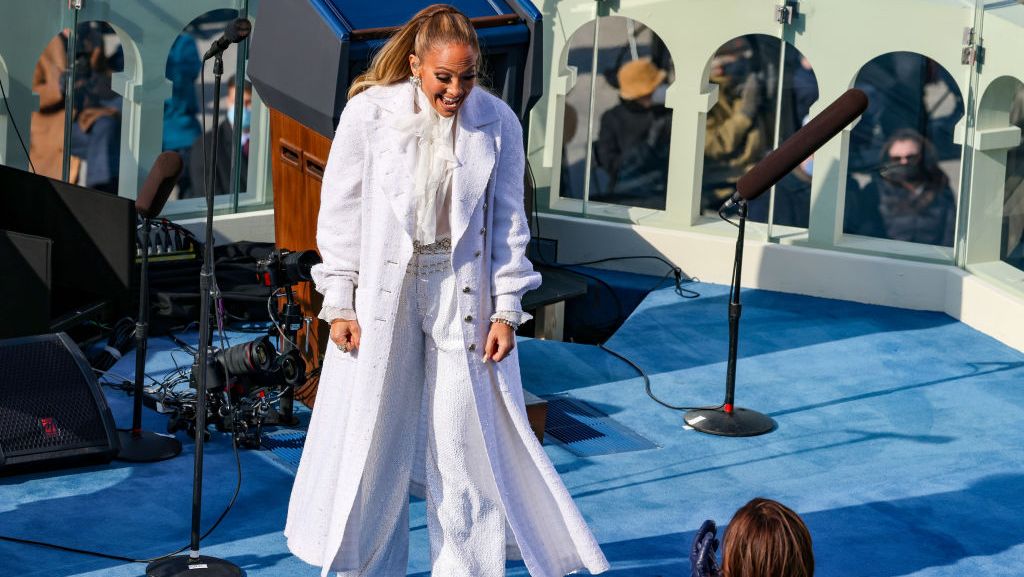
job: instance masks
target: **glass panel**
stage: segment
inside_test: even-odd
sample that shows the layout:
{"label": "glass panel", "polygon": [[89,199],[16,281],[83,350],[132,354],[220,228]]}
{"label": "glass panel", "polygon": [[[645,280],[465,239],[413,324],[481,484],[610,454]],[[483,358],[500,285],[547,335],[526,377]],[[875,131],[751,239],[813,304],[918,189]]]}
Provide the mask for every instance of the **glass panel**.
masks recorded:
{"label": "glass panel", "polygon": [[[401,26],[418,10],[427,6],[429,2],[416,3],[402,2],[353,2],[349,0],[314,0],[313,4],[322,6],[322,12],[341,15],[355,30]],[[454,0],[449,3],[471,18],[475,18],[515,13],[504,0]]]}
{"label": "glass panel", "polygon": [[[49,41],[37,60],[32,81],[32,90],[39,98],[39,110],[32,113],[31,122],[30,156],[32,165],[37,173],[59,180],[62,176],[65,117],[65,92],[69,69],[67,57],[68,31],[62,31]],[[74,167],[77,175],[77,161]]]}
{"label": "glass panel", "polygon": [[672,113],[664,104],[666,91],[675,74],[672,60],[662,39],[640,22],[622,17],[603,17],[600,21],[599,45],[592,114],[595,125],[592,167],[590,174],[589,200],[593,201],[665,210]]}
{"label": "glass panel", "polygon": [[[241,114],[236,114],[238,75],[237,44],[224,53],[220,98],[220,118],[214,118],[214,79],[212,59],[204,66],[199,58],[222,33],[227,25],[240,15],[236,10],[218,9],[199,16],[190,23],[177,38],[167,56],[166,76],[172,83],[172,96],[165,103],[163,150],[177,150],[185,161],[185,169],[172,198],[180,201],[169,206],[169,211],[178,213],[202,210],[208,171],[211,167],[213,136],[217,130],[217,162],[214,179],[215,208],[228,208],[234,205],[232,180],[233,164],[239,162],[239,192],[247,190],[249,129],[251,118],[252,88],[246,80]],[[236,118],[241,127],[236,129]]]}
{"label": "glass panel", "polygon": [[[112,28],[104,22],[82,22],[76,27],[75,46],[69,50],[71,27],[66,28],[52,38],[36,61],[32,89],[39,97],[39,110],[32,113],[30,154],[33,166],[38,173],[54,179],[62,179],[66,133],[65,128],[70,126],[69,144],[70,156],[68,178],[69,182],[116,193],[119,173],[121,115],[122,97],[112,90],[112,74],[123,70],[124,62],[120,39]],[[67,110],[71,110],[71,123],[66,122]],[[66,99],[69,87],[72,91],[71,102]],[[74,64],[74,71],[69,64],[69,54]]]}
{"label": "glass panel", "polygon": [[[56,166],[56,170],[46,170],[47,175],[61,176],[63,141],[49,146],[49,140],[59,139],[64,129],[52,127],[63,125],[64,113],[60,110],[65,100],[60,88],[65,84],[61,79],[68,67],[66,51],[59,55],[55,53],[63,44],[55,37],[62,29],[70,27],[74,17],[74,11],[68,9],[66,3],[48,3],[44,6],[29,1],[4,4],[3,12],[4,32],[0,36],[0,163],[25,170],[31,170],[32,160],[40,154],[56,155],[57,161],[47,160],[41,164]],[[45,105],[46,119],[33,130],[34,120],[38,119],[38,108]],[[37,144],[44,140],[43,150],[37,150],[32,141],[35,135]]]}
{"label": "glass panel", "polygon": [[198,79],[202,64],[193,25],[190,25],[183,33],[176,38],[167,57],[166,66],[166,77],[172,84],[172,96],[165,101],[163,125],[162,150],[178,152],[182,157],[185,167],[171,196],[171,200],[190,198],[202,195],[203,183],[201,172],[193,175],[192,162],[193,148],[200,154],[201,147],[195,148],[196,141],[203,133],[200,118]]}
{"label": "glass panel", "polygon": [[124,68],[124,56],[120,40],[114,30],[105,22],[91,21],[78,24],[76,46],[74,51],[75,65],[73,86],[72,119],[69,150],[72,157],[72,169],[69,180],[90,188],[117,193],[120,170],[121,120],[122,96],[112,89],[112,74]]}
{"label": "glass panel", "polygon": [[[1006,166],[1000,250],[1000,259],[1016,268],[1024,270],[1024,146],[1019,146],[1008,151],[1006,161]],[[1010,124],[1024,130],[1024,85],[1018,81],[1010,111]]]}
{"label": "glass panel", "polygon": [[562,140],[562,157],[559,188],[559,195],[566,198],[583,199],[586,180],[586,167],[588,152],[588,137],[590,110],[593,61],[595,37],[597,30],[596,21],[590,21],[575,32],[568,43],[567,66],[576,69],[576,81],[565,97]]}
{"label": "glass panel", "polygon": [[716,50],[710,62],[709,82],[718,85],[718,101],[708,113],[706,122],[701,207],[702,213],[713,214],[735,192],[738,179],[767,154],[775,141],[776,109],[775,105],[779,92],[779,72],[780,38],[763,35],[745,35],[729,41]]}
{"label": "glass panel", "polygon": [[[811,187],[813,170],[813,155],[780,180],[769,194],[763,194],[749,202],[748,219],[757,222],[767,223],[770,209],[773,224],[807,229],[809,220]],[[786,43],[779,107],[779,142],[785,141],[809,120],[811,106],[817,101],[819,96],[817,79],[810,62],[802,53],[790,44]]]}
{"label": "glass panel", "polygon": [[964,113],[963,99],[953,78],[941,65],[922,55],[910,52],[893,52],[875,58],[862,67],[854,84],[868,95],[870,106],[851,133],[849,167],[859,186],[847,190],[843,232],[931,245],[952,246],[956,220],[956,196],[960,167],[960,145],[953,143],[953,128]]}

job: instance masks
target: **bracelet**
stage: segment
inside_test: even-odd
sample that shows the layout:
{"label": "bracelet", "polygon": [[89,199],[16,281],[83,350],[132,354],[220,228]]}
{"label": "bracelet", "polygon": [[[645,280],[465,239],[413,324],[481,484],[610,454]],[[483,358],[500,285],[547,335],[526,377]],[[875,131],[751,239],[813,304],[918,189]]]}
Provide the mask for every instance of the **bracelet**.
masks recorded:
{"label": "bracelet", "polygon": [[512,328],[513,331],[518,331],[519,325],[510,320],[503,318],[495,318],[491,322],[504,324]]}

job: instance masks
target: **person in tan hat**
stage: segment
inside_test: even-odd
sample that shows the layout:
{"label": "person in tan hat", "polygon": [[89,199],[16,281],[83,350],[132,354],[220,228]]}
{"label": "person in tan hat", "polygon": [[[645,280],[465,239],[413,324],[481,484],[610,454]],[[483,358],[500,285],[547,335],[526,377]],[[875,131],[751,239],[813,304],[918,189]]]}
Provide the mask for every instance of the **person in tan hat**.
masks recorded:
{"label": "person in tan hat", "polygon": [[649,98],[665,79],[667,75],[666,71],[658,69],[649,58],[641,58],[624,64],[618,71],[617,76],[620,88],[620,97],[624,100],[639,100]]}
{"label": "person in tan hat", "polygon": [[609,175],[608,183],[604,190],[590,193],[593,199],[613,203],[664,209],[671,121],[671,111],[661,104],[655,103],[653,95],[666,79],[667,72],[658,68],[649,58],[640,58],[626,63],[617,72],[620,102],[601,116],[599,137],[596,147],[598,166]]}

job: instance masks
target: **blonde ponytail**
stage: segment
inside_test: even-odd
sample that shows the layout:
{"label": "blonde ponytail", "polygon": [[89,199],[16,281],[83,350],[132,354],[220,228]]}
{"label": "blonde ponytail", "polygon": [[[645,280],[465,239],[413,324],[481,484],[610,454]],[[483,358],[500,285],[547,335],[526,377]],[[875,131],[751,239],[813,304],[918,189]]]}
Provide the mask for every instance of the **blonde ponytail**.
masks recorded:
{"label": "blonde ponytail", "polygon": [[421,54],[439,45],[454,43],[468,45],[477,53],[479,69],[480,49],[476,32],[468,18],[455,7],[445,4],[435,4],[425,8],[416,14],[393,35],[388,40],[372,59],[369,69],[355,79],[350,87],[347,95],[349,99],[372,86],[392,84],[406,79],[410,76],[409,54]]}

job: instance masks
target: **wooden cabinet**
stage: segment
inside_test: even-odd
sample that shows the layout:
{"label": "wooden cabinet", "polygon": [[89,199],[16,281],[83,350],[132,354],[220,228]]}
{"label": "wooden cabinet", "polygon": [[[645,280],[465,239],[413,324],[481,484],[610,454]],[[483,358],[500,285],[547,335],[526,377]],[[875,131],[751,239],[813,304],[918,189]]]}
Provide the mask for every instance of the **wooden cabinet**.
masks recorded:
{"label": "wooden cabinet", "polygon": [[[316,228],[320,202],[320,190],[331,141],[318,133],[305,127],[286,115],[271,108],[272,174],[274,193],[274,215],[276,247],[293,251],[316,250]],[[322,297],[313,288],[311,282],[295,286],[295,297],[301,306],[303,315],[314,318],[309,336],[304,329],[298,334],[300,350],[305,350],[305,340],[310,339],[311,354],[306,357],[307,371],[317,366],[328,338],[329,326],[316,318],[322,304]],[[310,407],[314,405],[317,387],[313,384],[300,388],[295,397]]]}

